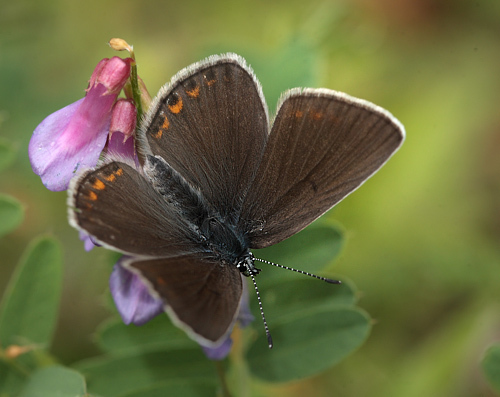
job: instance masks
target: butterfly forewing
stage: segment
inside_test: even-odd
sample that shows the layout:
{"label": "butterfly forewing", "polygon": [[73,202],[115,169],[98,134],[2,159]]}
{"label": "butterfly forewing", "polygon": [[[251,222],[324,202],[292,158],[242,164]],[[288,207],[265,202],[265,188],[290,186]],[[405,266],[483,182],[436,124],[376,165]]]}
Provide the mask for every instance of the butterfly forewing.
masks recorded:
{"label": "butterfly forewing", "polygon": [[195,339],[205,345],[218,343],[227,335],[235,321],[242,294],[242,282],[239,270],[232,266],[223,265],[216,261],[209,260],[193,255],[168,259],[132,260],[125,262],[125,266],[140,274],[166,304],[166,310],[177,324],[183,328]]}
{"label": "butterfly forewing", "polygon": [[141,139],[143,150],[160,156],[183,176],[187,181],[200,190],[209,203],[226,219],[229,215],[233,216],[241,204],[244,195],[254,177],[263,152],[268,134],[268,121],[267,110],[260,86],[252,72],[245,64],[243,59],[233,54],[211,58],[205,61],[191,66],[178,73],[169,85],[162,90],[147,117],[145,127],[141,132]]}
{"label": "butterfly forewing", "polygon": [[91,235],[100,243],[128,254],[154,256],[174,256],[201,250],[200,244],[195,244],[196,237],[173,207],[166,204],[162,197],[153,187],[151,183],[132,166],[119,162],[111,162],[95,170],[89,170],[73,181],[69,191],[69,218],[72,225]]}
{"label": "butterfly forewing", "polygon": [[285,96],[275,119],[263,158],[254,181],[245,199],[239,223],[241,229],[246,231],[251,248],[262,248],[279,242],[301,230],[358,187],[388,160],[401,144],[404,138],[404,131],[400,123],[384,110],[369,103],[334,91],[309,89],[304,91],[292,90]]}

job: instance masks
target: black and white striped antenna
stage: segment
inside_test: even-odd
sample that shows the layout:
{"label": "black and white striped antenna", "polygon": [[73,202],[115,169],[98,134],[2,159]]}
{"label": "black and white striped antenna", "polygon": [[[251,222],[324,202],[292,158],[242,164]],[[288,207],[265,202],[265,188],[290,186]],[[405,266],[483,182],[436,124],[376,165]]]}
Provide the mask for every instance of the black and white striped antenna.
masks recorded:
{"label": "black and white striped antenna", "polygon": [[[252,259],[270,265],[278,267],[283,269],[292,271],[315,278],[328,283],[335,284],[341,284],[341,280],[335,280],[316,275],[314,274],[279,264],[262,259],[256,258],[252,256]],[[261,299],[260,295],[255,278],[254,274],[258,274],[259,269],[255,269],[258,270],[254,273],[250,273],[250,276],[253,282],[257,297],[260,313],[264,324],[265,332],[267,337],[268,343],[269,348],[272,349],[273,345],[272,339],[266,319],[264,313]]]}
{"label": "black and white striped antenna", "polygon": [[311,273],[278,264],[265,260],[257,258],[254,257],[253,259],[269,265],[275,266],[284,269],[292,271],[318,279],[329,283],[336,284],[341,284],[341,280],[335,280],[316,275]]}

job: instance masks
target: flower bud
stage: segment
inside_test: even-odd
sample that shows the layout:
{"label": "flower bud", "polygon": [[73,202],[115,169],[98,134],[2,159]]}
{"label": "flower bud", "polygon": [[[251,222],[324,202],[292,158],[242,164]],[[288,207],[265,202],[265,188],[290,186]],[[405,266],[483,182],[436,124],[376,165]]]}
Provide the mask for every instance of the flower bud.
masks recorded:
{"label": "flower bud", "polygon": [[134,135],[136,127],[137,119],[137,111],[134,105],[133,101],[125,99],[119,99],[115,104],[112,111],[110,129],[110,136],[116,132],[121,132],[124,136],[124,142],[130,137]]}
{"label": "flower bud", "polygon": [[128,44],[125,40],[118,38],[112,38],[109,42],[110,47],[114,50],[118,51],[122,51],[126,50],[130,52],[131,53],[133,53],[133,47]]}
{"label": "flower bud", "polygon": [[106,89],[106,94],[117,94],[124,86],[130,75],[132,59],[130,58],[123,59],[119,57],[114,57],[110,59],[104,59],[98,63],[91,77],[87,92],[98,84],[102,84]]}

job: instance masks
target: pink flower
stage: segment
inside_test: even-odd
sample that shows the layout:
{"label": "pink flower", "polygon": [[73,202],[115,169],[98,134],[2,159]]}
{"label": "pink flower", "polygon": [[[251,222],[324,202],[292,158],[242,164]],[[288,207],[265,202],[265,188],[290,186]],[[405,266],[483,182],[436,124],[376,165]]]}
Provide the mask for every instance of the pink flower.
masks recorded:
{"label": "pink flower", "polygon": [[122,157],[134,159],[137,165],[139,165],[137,155],[135,149],[135,132],[137,120],[137,109],[131,100],[123,99],[119,99],[113,107],[109,132],[109,137],[107,149],[107,152]]}
{"label": "pink flower", "polygon": [[38,125],[33,134],[29,146],[29,157],[34,172],[41,177],[43,183],[49,190],[56,191],[66,190],[70,180],[79,169],[88,168],[95,166],[106,143],[111,117],[111,111],[118,95],[129,77],[131,68],[131,59],[122,59],[117,56],[110,59],[103,59],[96,67],[90,81],[86,96],[82,99],[57,111],[49,116]]}

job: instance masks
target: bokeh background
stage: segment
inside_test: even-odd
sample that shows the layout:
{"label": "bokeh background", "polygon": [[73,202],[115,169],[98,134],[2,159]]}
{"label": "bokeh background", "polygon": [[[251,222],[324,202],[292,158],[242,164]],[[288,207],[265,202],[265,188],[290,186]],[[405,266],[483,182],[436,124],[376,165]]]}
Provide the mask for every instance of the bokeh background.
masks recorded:
{"label": "bokeh background", "polygon": [[273,387],[273,395],[366,396],[494,396],[478,366],[487,347],[500,339],[500,57],[500,3],[496,0],[370,0],[194,1],[26,1],[0,1],[0,136],[16,144],[17,159],[0,177],[0,192],[10,194],[22,202],[26,210],[24,222],[16,231],[0,240],[0,294],[4,289],[13,270],[28,242],[41,233],[50,233],[62,241],[66,253],[63,300],[53,351],[65,364],[97,353],[91,338],[96,326],[110,314],[105,301],[111,254],[101,249],[85,253],[76,233],[66,221],[66,194],[47,191],[31,169],[26,151],[32,131],[45,116],[82,97],[92,70],[100,59],[116,55],[106,44],[111,37],[121,37],[134,45],[140,74],[153,95],[177,70],[212,53],[234,51],[247,58],[261,81],[272,113],[281,90],[297,86],[327,87],[366,99],[390,110],[406,127],[408,137],[403,147],[379,173],[327,215],[343,225],[348,239],[341,256],[332,266],[333,271],[355,282],[362,296],[359,304],[376,320],[370,338],[357,352],[324,374],[304,381]]}

